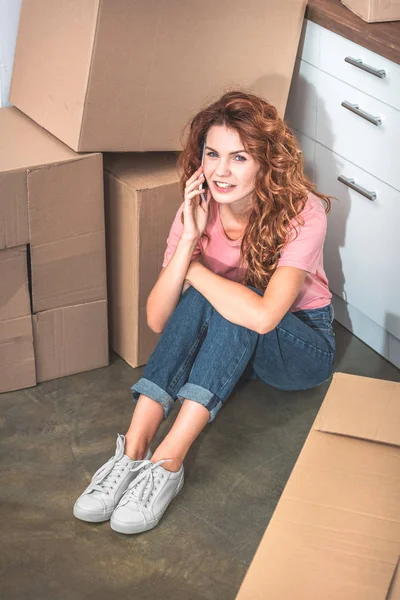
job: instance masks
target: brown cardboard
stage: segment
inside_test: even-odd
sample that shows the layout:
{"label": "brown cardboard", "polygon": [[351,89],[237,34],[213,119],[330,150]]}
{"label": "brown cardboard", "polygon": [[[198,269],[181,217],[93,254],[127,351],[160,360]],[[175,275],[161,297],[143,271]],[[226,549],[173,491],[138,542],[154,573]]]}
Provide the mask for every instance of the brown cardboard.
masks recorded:
{"label": "brown cardboard", "polygon": [[3,321],[0,321],[0,393],[30,387],[36,385],[35,362],[34,355],[32,331],[32,324],[31,315],[27,316]]}
{"label": "brown cardboard", "polygon": [[31,318],[27,271],[27,257],[26,246],[16,248],[1,250],[0,255],[0,386],[0,392],[15,390],[36,385],[36,380]]}
{"label": "brown cardboard", "polygon": [[179,178],[176,168],[177,155],[173,153],[149,153],[145,154],[112,154],[104,156],[105,176],[105,196],[107,232],[108,291],[111,347],[133,367],[146,364],[160,337],[147,326],[146,305],[148,296],[160,272],[170,225],[182,201],[179,186]]}
{"label": "brown cardboard", "polygon": [[400,20],[400,0],[341,0],[343,4],[349,8],[353,12],[359,16],[364,20],[368,22],[378,22],[395,21]]}
{"label": "brown cardboard", "polygon": [[15,108],[1,108],[0,113],[0,203],[0,248],[29,242],[31,246],[32,270],[32,293],[33,313],[63,306],[106,299],[105,247],[102,160],[101,154],[78,155]]}
{"label": "brown cardboard", "polygon": [[392,600],[399,597],[398,564],[400,552],[400,448],[399,429],[400,384],[340,373],[336,373],[291,475],[238,593],[237,600],[285,600],[290,597],[299,600],[321,597],[327,600]]}
{"label": "brown cardboard", "polygon": [[28,209],[27,202],[26,175],[23,169],[14,171],[7,171],[0,174],[0,250],[29,243]]}
{"label": "brown cardboard", "polygon": [[30,304],[28,284],[27,263],[27,251],[25,246],[15,248],[2,250],[0,252],[0,321],[8,320],[30,315]]}
{"label": "brown cardboard", "polygon": [[399,559],[395,573],[391,584],[387,598],[387,600],[400,600],[400,557]]}
{"label": "brown cardboard", "polygon": [[2,107],[0,111],[0,173],[6,173],[22,169],[25,174],[28,168],[80,159],[80,157],[68,147],[43,129],[21,112],[14,107]]}
{"label": "brown cardboard", "polygon": [[200,4],[194,0],[138,0],[131,2],[120,0],[54,0],[24,0],[22,4],[11,85],[10,102],[73,149],[79,151],[132,151],[181,150],[180,134],[184,125],[194,113],[229,89],[246,88],[267,98],[284,115],[307,0],[252,0],[250,4],[237,0],[203,0]]}
{"label": "brown cardboard", "polygon": [[[39,381],[96,368],[108,364],[108,336],[106,308],[105,238],[102,155],[98,154],[78,155],[14,107],[0,109],[0,387],[1,392],[36,384],[35,365]],[[36,333],[35,348],[32,330],[31,306]],[[30,263],[30,299],[28,281],[28,259]],[[20,244],[30,244],[29,260],[26,246]]]}
{"label": "brown cardboard", "polygon": [[33,315],[33,326],[36,361],[37,381],[41,382],[105,366],[109,365],[107,318],[107,305],[106,300],[102,300],[85,304],[54,309]]}
{"label": "brown cardboard", "polygon": [[63,306],[104,299],[106,295],[105,246],[102,162],[100,155],[92,155],[83,160],[42,167],[28,173],[28,187],[29,219],[31,234],[32,278],[32,296],[34,313]]}

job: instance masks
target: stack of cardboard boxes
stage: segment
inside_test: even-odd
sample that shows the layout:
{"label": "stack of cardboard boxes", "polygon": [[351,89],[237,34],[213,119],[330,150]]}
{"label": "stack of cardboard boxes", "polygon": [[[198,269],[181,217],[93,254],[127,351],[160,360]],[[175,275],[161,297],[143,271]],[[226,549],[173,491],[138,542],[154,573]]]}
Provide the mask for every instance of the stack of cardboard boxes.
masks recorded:
{"label": "stack of cardboard boxes", "polygon": [[[207,0],[200,6],[195,2],[140,0],[133,2],[103,0],[71,1],[30,0],[22,2],[10,97],[11,104],[33,120],[38,131],[46,130],[69,147],[70,156],[87,164],[90,157],[76,152],[106,152],[104,164],[110,339],[112,348],[134,367],[145,364],[160,336],[148,328],[146,318],[146,299],[161,269],[169,228],[182,200],[179,189],[179,176],[176,169],[177,152],[182,148],[182,132],[186,123],[199,109],[229,89],[244,88],[266,97],[284,114],[307,0],[252,0],[251,10],[240,0]],[[51,238],[40,243],[50,243],[57,218],[43,226]],[[46,285],[51,285],[50,277],[62,275],[54,270],[46,274]],[[62,273],[72,279],[68,264],[63,263]],[[35,305],[33,311],[49,309],[49,304]],[[67,202],[61,195],[53,201],[61,206]],[[65,297],[66,306],[75,303],[73,296]],[[15,143],[19,145],[26,143],[20,137]],[[82,265],[81,274],[87,274],[86,266]],[[65,216],[59,215],[58,224],[62,223]],[[73,284],[80,287],[82,277]],[[81,252],[76,245],[75,257]],[[286,42],[281,44],[283,30]],[[36,224],[43,218],[37,215]]]}
{"label": "stack of cardboard boxes", "polygon": [[[179,0],[85,0],[25,0],[22,5],[10,100],[14,108],[0,109],[0,392],[27,386],[43,380],[104,365],[108,363],[102,155],[104,151],[104,170],[110,331],[111,347],[134,367],[145,364],[160,337],[146,326],[146,299],[160,271],[169,229],[181,201],[176,161],[184,125],[194,113],[229,89],[244,88],[268,98],[284,114],[307,0],[208,0],[183,2]],[[238,595],[239,600],[281,600],[318,597],[348,600],[398,599],[400,579],[396,570],[400,548],[400,437],[400,384],[337,373]]]}
{"label": "stack of cardboard boxes", "polygon": [[13,107],[0,110],[0,281],[0,392],[32,386],[39,382],[106,365],[108,360],[104,217],[101,154],[78,155],[19,111]]}

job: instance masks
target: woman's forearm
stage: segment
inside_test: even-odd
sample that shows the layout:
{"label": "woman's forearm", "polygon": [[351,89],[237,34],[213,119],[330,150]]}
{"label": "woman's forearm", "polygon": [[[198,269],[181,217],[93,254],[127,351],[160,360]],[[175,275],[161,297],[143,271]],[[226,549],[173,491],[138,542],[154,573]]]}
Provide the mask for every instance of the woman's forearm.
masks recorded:
{"label": "woman's forearm", "polygon": [[[168,264],[162,271],[158,279],[148,297],[146,306],[147,322],[149,327],[154,331],[158,333],[162,332],[166,323],[179,302],[187,271],[191,262],[192,256],[197,244],[197,240],[187,239],[182,236],[179,241],[174,254]],[[188,287],[187,281],[185,284]]]}
{"label": "woman's forearm", "polygon": [[253,330],[259,333],[263,319],[263,298],[243,284],[227,279],[213,272],[198,262],[193,262],[189,267],[186,277],[187,281],[204,296],[221,315],[231,322]]}

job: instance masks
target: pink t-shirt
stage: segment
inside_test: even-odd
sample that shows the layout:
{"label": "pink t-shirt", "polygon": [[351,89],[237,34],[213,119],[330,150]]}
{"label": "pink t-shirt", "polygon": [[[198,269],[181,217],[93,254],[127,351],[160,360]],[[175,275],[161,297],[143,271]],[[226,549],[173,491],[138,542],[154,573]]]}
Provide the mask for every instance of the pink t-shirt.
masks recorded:
{"label": "pink t-shirt", "polygon": [[[301,214],[304,220],[304,226],[299,226],[297,222],[293,221],[289,240],[282,250],[277,267],[284,266],[292,266],[307,271],[306,279],[300,292],[289,310],[292,311],[326,307],[331,301],[332,295],[329,290],[327,278],[323,266],[323,247],[326,234],[327,223],[326,214],[321,200],[310,192],[304,208]],[[213,198],[210,203],[210,211],[206,231],[210,238],[207,244],[207,239],[201,238],[197,244],[192,256],[193,261],[201,255],[203,264],[213,272],[231,280],[243,283],[246,270],[244,266],[239,266],[241,239],[231,241],[226,235],[221,222],[218,204]],[[183,202],[177,212],[171,227],[167,241],[167,245],[162,266],[166,267],[173,255],[183,231],[183,225],[180,219],[183,208]],[[295,239],[295,227],[299,232]]]}

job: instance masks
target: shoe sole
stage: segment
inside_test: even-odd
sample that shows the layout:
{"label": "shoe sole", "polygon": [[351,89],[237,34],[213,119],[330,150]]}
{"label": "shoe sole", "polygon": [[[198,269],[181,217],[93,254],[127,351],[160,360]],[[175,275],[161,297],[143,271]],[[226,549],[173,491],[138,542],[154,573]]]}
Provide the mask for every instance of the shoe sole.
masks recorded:
{"label": "shoe sole", "polygon": [[[100,522],[104,522],[110,520],[112,514],[118,503],[118,501],[114,507],[115,508],[110,509],[109,513],[97,513],[83,510],[76,505],[74,505],[73,510],[73,515],[78,519],[87,522],[95,523]],[[127,484],[123,490],[124,493],[130,484],[136,477],[140,473],[137,473],[136,476],[129,480]],[[151,453],[148,459],[147,456],[144,460],[150,459],[152,455]]]}
{"label": "shoe sole", "polygon": [[166,511],[168,507],[183,487],[184,481],[184,474],[182,477],[175,492],[170,501],[165,508],[161,514],[155,519],[147,522],[143,525],[132,525],[125,523],[117,521],[111,517],[110,525],[113,530],[119,533],[126,534],[132,534],[144,532],[149,530],[155,527],[159,522]]}
{"label": "shoe sole", "polygon": [[109,514],[105,513],[95,513],[84,511],[78,507],[74,506],[73,511],[73,515],[78,519],[87,522],[95,523],[102,522],[110,520],[113,511],[111,510]]}

